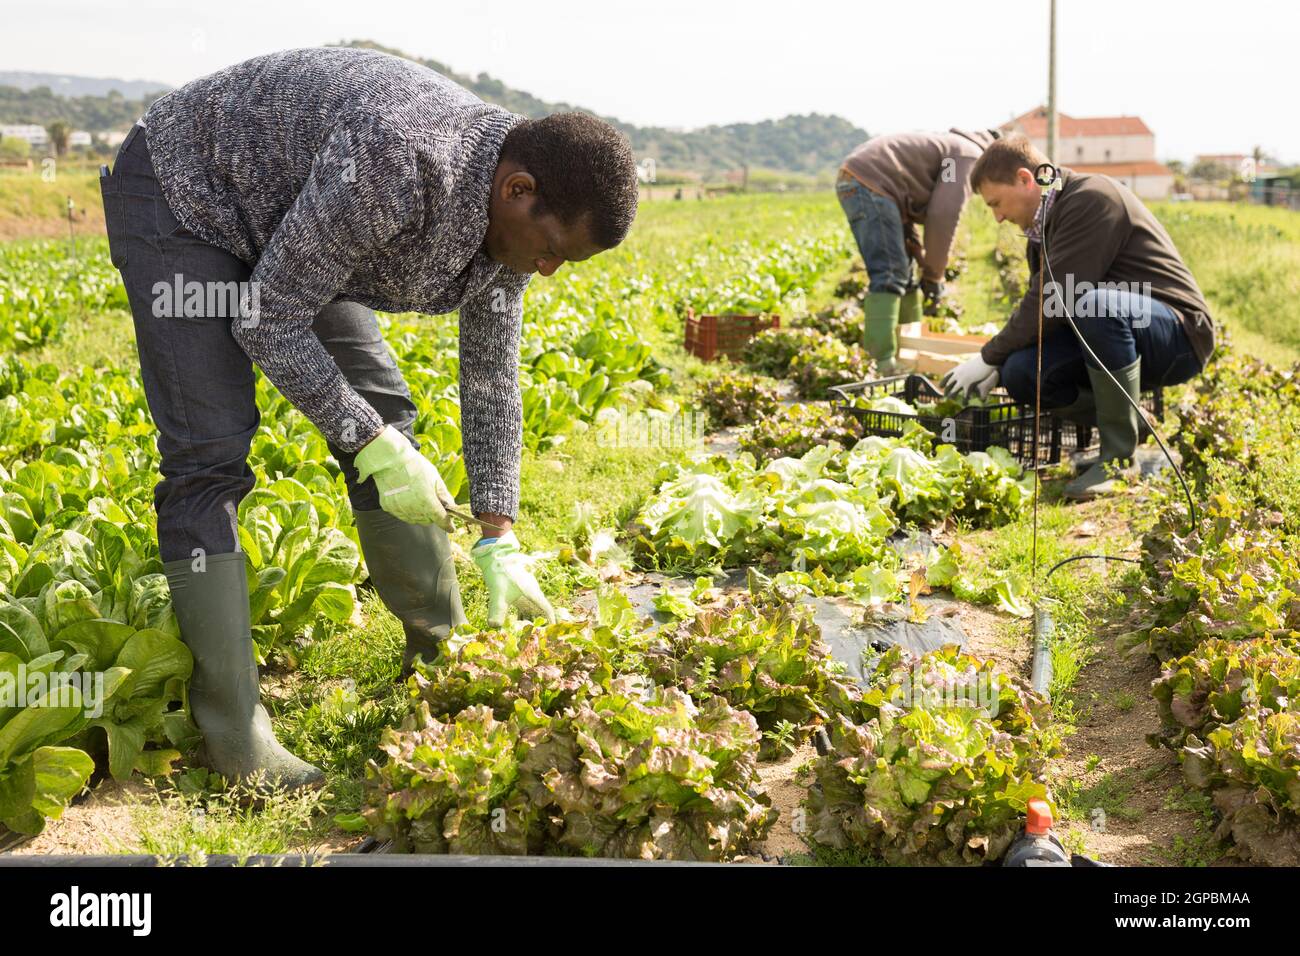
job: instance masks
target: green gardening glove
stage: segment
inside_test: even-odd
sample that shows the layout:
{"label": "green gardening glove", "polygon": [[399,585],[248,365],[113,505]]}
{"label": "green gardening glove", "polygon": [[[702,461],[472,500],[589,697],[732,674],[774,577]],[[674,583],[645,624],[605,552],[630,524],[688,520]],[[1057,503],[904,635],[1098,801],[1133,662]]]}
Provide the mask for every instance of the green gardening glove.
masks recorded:
{"label": "green gardening glove", "polygon": [[517,606],[521,617],[543,616],[549,623],[555,623],[556,618],[554,610],[543,594],[536,579],[528,567],[530,560],[520,549],[518,541],[512,530],[494,539],[483,539],[472,549],[471,556],[483,575],[488,594],[488,627],[501,627],[504,623],[508,606]]}
{"label": "green gardening glove", "polygon": [[354,460],[360,482],[373,477],[379,492],[381,508],[398,519],[411,524],[435,524],[450,532],[452,522],[445,509],[454,506],[454,501],[435,466],[419,453],[403,435],[391,426],[385,426],[381,433],[358,452]]}

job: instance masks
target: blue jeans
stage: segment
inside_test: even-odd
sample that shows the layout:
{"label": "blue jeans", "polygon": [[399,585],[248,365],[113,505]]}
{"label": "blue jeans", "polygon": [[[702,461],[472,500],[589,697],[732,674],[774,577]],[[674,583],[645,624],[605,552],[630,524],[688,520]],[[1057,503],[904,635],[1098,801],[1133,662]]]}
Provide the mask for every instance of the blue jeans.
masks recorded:
{"label": "blue jeans", "polygon": [[902,295],[909,285],[912,277],[911,261],[904,245],[904,233],[899,209],[891,199],[875,193],[851,178],[843,177],[837,181],[836,191],[869,275],[869,291]]}
{"label": "blue jeans", "polygon": [[[1184,383],[1203,369],[1173,309],[1158,300],[1120,289],[1090,289],[1072,298],[1068,305],[1083,338],[1104,365],[1112,371],[1128,367],[1141,358],[1141,390]],[[1090,388],[1087,367],[1095,364],[1088,358],[1075,335],[1067,326],[1044,337],[1042,359],[1042,406],[1053,409],[1069,405],[1077,399],[1080,387]],[[1001,383],[1018,402],[1034,402],[1038,351],[1032,346],[1011,354],[1001,368]]]}
{"label": "blue jeans", "polygon": [[[159,317],[155,311],[155,283],[171,284],[179,273],[185,282],[238,283],[249,280],[250,266],[187,231],[172,213],[158,183],[141,128],[136,126],[124,141],[111,174],[100,178],[112,261],[121,274],[133,313],[144,392],[158,432],[161,477],[154,494],[160,552],[164,563],[190,557],[197,547],[212,555],[238,551],[237,513],[240,502],[254,486],[254,474],[245,459],[260,423],[252,362],[231,334],[231,315],[211,314]],[[418,447],[413,431],[418,412],[400,370],[382,337],[373,311],[355,302],[336,301],[323,308],[312,327],[351,385],[392,425]],[[354,455],[328,443],[329,451],[340,464],[354,511],[371,511],[381,507],[373,478],[360,483]]]}

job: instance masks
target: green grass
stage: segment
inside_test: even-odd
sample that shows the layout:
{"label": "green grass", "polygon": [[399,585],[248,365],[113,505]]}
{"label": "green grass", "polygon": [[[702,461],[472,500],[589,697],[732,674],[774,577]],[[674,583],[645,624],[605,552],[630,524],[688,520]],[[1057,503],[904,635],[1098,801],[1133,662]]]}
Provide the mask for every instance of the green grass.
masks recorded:
{"label": "green grass", "polygon": [[[1036,595],[1053,616],[1053,630],[1050,646],[1054,674],[1049,690],[1053,703],[1053,716],[1059,732],[1067,735],[1076,726],[1086,702],[1078,700],[1074,692],[1078,676],[1097,653],[1100,645],[1096,623],[1112,616],[1131,580],[1128,572],[1115,569],[1129,567],[1109,562],[1080,561],[1064,566],[1047,579],[1047,572],[1061,559],[1082,554],[1124,554],[1134,542],[1113,537],[1070,541],[1066,535],[1084,519],[1079,507],[1061,499],[1062,481],[1044,481],[1039,505],[1037,571],[1034,575],[1033,520],[1031,512],[999,528],[964,534],[961,538],[964,567],[977,582],[1011,571],[1031,584],[1031,596]],[[1026,645],[1033,645],[1032,623],[1026,620],[1009,623],[1010,635]],[[1127,499],[1117,499],[1110,507],[1127,508]]]}
{"label": "green grass", "polygon": [[189,793],[173,788],[161,789],[131,807],[131,815],[138,834],[138,852],[155,854],[169,861],[186,854],[189,865],[200,865],[204,855],[229,854],[242,859],[255,854],[279,854],[299,851],[311,843],[307,833],[322,833],[317,823],[327,793],[323,791],[280,793],[264,799],[252,799],[248,791],[238,788],[227,790],[205,790],[200,787],[196,792]]}
{"label": "green grass", "polygon": [[998,224],[982,200],[975,198],[967,204],[960,221],[954,247],[954,253],[965,253],[966,269],[955,283],[957,296],[963,310],[960,323],[965,330],[976,330],[990,322],[1001,328],[1018,303],[1007,296],[995,257],[995,250],[999,248],[1014,258],[1016,271],[1023,277],[1028,276],[1024,259],[1024,241],[1018,228],[1009,223]]}
{"label": "green grass", "polygon": [[836,867],[879,867],[887,865],[879,858],[864,848],[851,847],[845,850],[838,850],[828,846],[811,841],[806,841],[809,848],[807,853],[790,854],[782,860],[786,865],[797,866]]}
{"label": "green grass", "polygon": [[74,204],[75,231],[78,236],[102,235],[104,221],[102,202],[96,169],[56,167],[52,181],[46,181],[41,172],[42,168],[38,162],[33,171],[6,170],[0,174],[0,239],[11,239],[29,236],[67,236],[67,203],[70,196]]}
{"label": "green grass", "polygon": [[1215,835],[1217,816],[1211,797],[1206,793],[1178,784],[1169,790],[1163,800],[1163,808],[1193,815],[1189,833],[1176,835],[1168,848],[1156,846],[1147,861],[1154,865],[1197,867],[1211,866],[1224,856],[1225,846]]}
{"label": "green grass", "polygon": [[1300,361],[1300,214],[1283,209],[1230,203],[1158,203],[1152,207],[1172,238],[1209,302],[1214,318],[1228,327],[1238,350],[1280,365]]}
{"label": "green grass", "polygon": [[1117,693],[1113,697],[1111,703],[1120,713],[1128,713],[1133,709],[1137,701],[1136,697],[1131,692],[1125,691]]}
{"label": "green grass", "polygon": [[1054,781],[1053,791],[1065,819],[1091,825],[1096,818],[1098,809],[1108,819],[1134,821],[1143,816],[1142,811],[1128,804],[1136,783],[1135,776],[1130,770],[1103,774],[1095,783],[1086,785],[1075,779],[1058,779]]}
{"label": "green grass", "polygon": [[132,317],[127,311],[114,310],[88,314],[83,322],[71,321],[66,324],[58,340],[19,354],[32,363],[51,362],[62,369],[69,369],[78,365],[105,367],[116,367],[138,361]]}

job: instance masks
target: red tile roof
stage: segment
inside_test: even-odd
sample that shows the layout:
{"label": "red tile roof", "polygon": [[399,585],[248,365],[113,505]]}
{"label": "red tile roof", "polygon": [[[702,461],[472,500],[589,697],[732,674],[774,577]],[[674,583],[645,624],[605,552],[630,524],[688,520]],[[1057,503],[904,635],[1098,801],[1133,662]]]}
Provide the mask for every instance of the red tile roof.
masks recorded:
{"label": "red tile roof", "polygon": [[[1139,117],[1133,116],[1075,118],[1058,112],[1059,135],[1063,138],[1136,135],[1151,136],[1152,132]],[[1030,138],[1045,138],[1047,133],[1047,115],[1045,107],[1038,107],[1004,124],[1002,129],[1007,130],[1018,127]]]}
{"label": "red tile roof", "polygon": [[1127,162],[1101,164],[1063,164],[1073,171],[1084,173],[1100,173],[1116,178],[1125,178],[1133,176],[1172,176],[1172,172],[1162,163],[1151,161]]}

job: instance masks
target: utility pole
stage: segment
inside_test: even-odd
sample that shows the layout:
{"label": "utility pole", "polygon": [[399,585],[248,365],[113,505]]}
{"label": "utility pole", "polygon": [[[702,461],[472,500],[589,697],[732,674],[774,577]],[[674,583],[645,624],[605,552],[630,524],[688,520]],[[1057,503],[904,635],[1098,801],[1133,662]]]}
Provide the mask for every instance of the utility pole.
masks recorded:
{"label": "utility pole", "polygon": [[1056,165],[1059,132],[1056,97],[1056,0],[1050,0],[1049,35],[1049,66],[1047,112],[1047,154],[1050,162]]}
{"label": "utility pole", "polygon": [[72,196],[67,196],[67,215],[69,231],[69,237],[71,257],[75,264],[77,254],[74,227],[74,218],[75,204]]}

